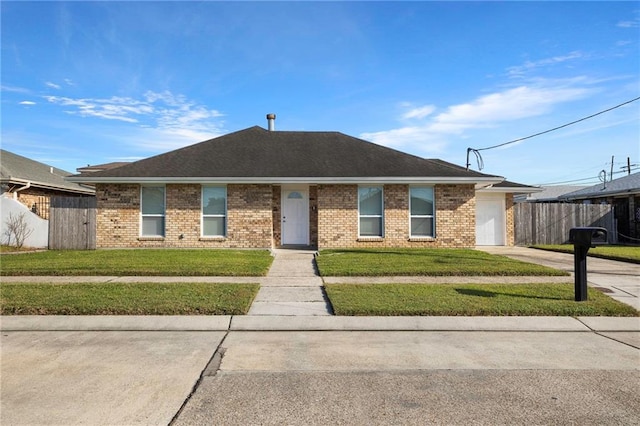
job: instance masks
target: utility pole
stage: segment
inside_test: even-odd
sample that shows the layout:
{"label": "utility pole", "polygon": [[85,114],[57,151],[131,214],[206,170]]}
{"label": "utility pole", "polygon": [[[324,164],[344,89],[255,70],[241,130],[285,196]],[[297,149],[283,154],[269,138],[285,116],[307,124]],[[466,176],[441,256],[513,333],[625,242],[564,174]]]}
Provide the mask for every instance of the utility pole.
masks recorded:
{"label": "utility pole", "polygon": [[613,174],[614,160],[614,156],[612,155],[611,163],[610,176],[610,181],[612,180]]}
{"label": "utility pole", "polygon": [[627,157],[627,163],[628,175],[632,174],[631,173],[631,168],[630,157]]}

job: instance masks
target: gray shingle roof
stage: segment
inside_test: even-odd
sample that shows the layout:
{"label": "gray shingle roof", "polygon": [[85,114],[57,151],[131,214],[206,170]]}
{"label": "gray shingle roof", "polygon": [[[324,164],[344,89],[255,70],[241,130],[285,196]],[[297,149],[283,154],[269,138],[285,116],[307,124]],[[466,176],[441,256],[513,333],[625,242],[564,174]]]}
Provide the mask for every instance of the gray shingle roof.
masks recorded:
{"label": "gray shingle roof", "polygon": [[[111,178],[121,181],[127,178],[257,178],[368,178],[372,177],[417,178],[431,177],[473,180],[491,180],[498,181],[502,178],[464,169],[444,161],[424,159],[337,132],[269,131],[256,126],[113,169],[93,173],[86,178],[104,182]],[[80,176],[73,179],[79,182]]]}
{"label": "gray shingle roof", "polygon": [[617,195],[636,194],[640,194],[640,171],[611,181],[606,183],[602,183],[583,189],[566,194],[558,198],[569,200],[597,198]]}
{"label": "gray shingle roof", "polygon": [[66,191],[78,193],[93,194],[94,190],[65,180],[71,173],[5,150],[0,150],[0,182],[11,184],[13,183],[18,184],[25,182],[29,182],[36,187]]}
{"label": "gray shingle roof", "polygon": [[551,201],[558,201],[560,197],[571,192],[586,188],[585,186],[567,185],[557,185],[553,186],[541,187],[541,191],[534,194],[530,194],[524,199],[521,201],[532,201],[530,202],[538,201],[542,202],[544,201],[548,202]]}

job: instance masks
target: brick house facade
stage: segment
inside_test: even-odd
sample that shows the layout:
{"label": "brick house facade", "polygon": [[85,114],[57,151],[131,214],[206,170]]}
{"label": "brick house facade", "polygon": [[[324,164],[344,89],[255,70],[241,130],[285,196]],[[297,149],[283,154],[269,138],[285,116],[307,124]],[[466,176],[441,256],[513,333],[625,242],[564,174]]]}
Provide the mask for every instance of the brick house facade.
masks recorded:
{"label": "brick house facade", "polygon": [[[227,202],[226,237],[202,237],[202,186],[198,184],[166,184],[165,235],[161,237],[146,237],[141,235],[140,223],[141,184],[96,184],[97,208],[97,248],[161,247],[166,248],[268,248],[281,246],[282,207],[281,185],[227,185]],[[410,237],[409,185],[399,184],[384,185],[384,232],[382,237],[359,237],[358,232],[358,185],[345,184],[309,185],[309,246],[321,248],[390,247],[473,247],[475,243],[475,190],[473,185],[435,185],[435,237]],[[512,202],[506,214],[513,221]]]}
{"label": "brick house facade", "polygon": [[504,244],[513,244],[513,199],[510,188],[496,188],[505,178],[472,171],[440,160],[423,159],[336,132],[286,132],[261,129],[257,126],[164,154],[111,169],[75,176],[70,181],[95,185],[97,205],[97,248],[134,248],[151,247],[182,248],[268,248],[296,245],[324,248],[412,247],[474,247],[476,243],[476,209],[477,191],[496,186],[493,191],[502,191],[502,209],[499,213],[506,228]]}

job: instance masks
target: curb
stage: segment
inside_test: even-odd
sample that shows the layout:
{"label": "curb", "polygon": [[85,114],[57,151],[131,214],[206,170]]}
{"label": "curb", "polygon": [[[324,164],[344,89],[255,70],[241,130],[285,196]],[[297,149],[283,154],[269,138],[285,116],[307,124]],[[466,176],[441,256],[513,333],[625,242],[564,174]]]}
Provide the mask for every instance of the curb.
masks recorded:
{"label": "curb", "polygon": [[441,332],[445,331],[522,332],[640,332],[640,318],[636,317],[444,317],[347,317],[297,316],[226,316],[0,316],[0,328],[3,332],[10,331],[225,331],[426,331]]}

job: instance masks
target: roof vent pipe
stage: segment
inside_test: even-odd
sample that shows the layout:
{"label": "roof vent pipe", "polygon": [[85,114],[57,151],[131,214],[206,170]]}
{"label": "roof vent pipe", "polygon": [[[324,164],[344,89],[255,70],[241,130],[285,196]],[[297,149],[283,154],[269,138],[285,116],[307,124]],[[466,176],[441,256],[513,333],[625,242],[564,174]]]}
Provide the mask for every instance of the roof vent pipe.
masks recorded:
{"label": "roof vent pipe", "polygon": [[268,130],[270,131],[274,131],[275,129],[275,124],[276,114],[270,113],[271,114],[267,114],[266,116],[268,123]]}

